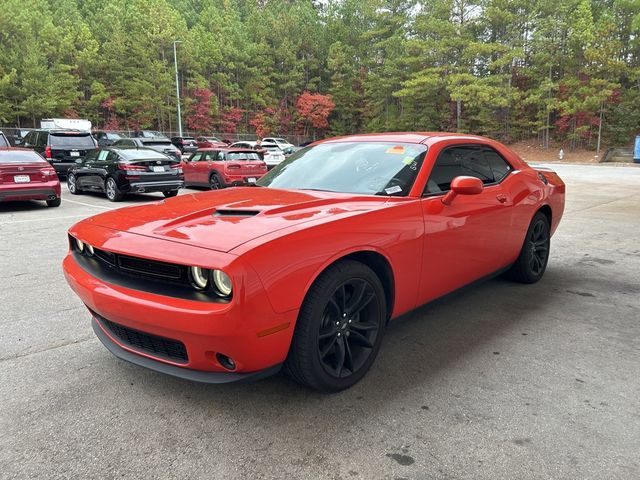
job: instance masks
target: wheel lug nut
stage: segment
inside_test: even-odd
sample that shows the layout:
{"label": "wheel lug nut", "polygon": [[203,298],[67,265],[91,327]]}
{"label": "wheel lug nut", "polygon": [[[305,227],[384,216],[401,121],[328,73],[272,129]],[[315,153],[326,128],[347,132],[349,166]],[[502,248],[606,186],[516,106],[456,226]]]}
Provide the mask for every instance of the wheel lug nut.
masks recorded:
{"label": "wheel lug nut", "polygon": [[341,316],[346,317],[346,313],[342,313],[344,314]]}
{"label": "wheel lug nut", "polygon": [[338,333],[337,336],[340,337],[341,335],[341,333]]}

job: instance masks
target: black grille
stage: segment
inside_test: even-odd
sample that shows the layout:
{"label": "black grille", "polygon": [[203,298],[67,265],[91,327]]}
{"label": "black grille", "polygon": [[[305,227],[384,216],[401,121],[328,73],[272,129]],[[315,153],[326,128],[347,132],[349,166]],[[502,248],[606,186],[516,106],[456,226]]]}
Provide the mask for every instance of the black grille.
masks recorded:
{"label": "black grille", "polygon": [[176,340],[158,336],[143,332],[120,325],[110,321],[94,313],[96,317],[107,330],[122,343],[137,350],[143,351],[152,355],[158,357],[182,363],[188,363],[188,358],[186,349],[183,343]]}
{"label": "black grille", "polygon": [[177,280],[181,278],[182,274],[180,266],[162,262],[151,261],[140,258],[118,255],[118,264],[121,269],[137,273],[164,278],[176,279]]}
{"label": "black grille", "polygon": [[94,248],[94,256],[98,259],[123,273],[138,276],[142,276],[188,284],[187,270],[185,266],[181,265],[144,259],[145,258],[134,257],[118,254],[96,248]]}

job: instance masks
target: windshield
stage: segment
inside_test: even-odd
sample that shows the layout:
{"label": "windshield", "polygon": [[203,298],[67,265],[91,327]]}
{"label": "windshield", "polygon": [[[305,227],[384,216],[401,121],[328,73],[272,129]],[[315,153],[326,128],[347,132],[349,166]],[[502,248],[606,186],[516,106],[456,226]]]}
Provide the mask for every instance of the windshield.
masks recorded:
{"label": "windshield", "polygon": [[30,163],[34,162],[41,163],[47,163],[40,155],[33,151],[10,150],[8,151],[0,151],[0,163]]}
{"label": "windshield", "polygon": [[377,142],[338,142],[321,144],[299,150],[260,179],[257,184],[265,187],[289,189],[307,189],[359,194],[404,196],[408,194],[421,167],[427,148],[421,144]]}
{"label": "windshield", "polygon": [[5,147],[9,146],[7,141],[5,138],[4,134],[0,133],[0,147]]}
{"label": "windshield", "polygon": [[52,147],[88,148],[96,148],[93,139],[90,134],[50,134],[50,143]]}

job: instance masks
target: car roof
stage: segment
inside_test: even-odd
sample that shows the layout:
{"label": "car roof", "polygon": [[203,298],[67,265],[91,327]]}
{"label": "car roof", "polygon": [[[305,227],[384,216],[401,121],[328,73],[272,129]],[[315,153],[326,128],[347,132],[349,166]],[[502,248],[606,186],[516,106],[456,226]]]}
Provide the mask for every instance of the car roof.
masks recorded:
{"label": "car roof", "polygon": [[247,152],[256,153],[256,151],[255,150],[246,148],[238,147],[226,146],[228,147],[212,147],[200,148],[196,151],[198,152],[219,151],[245,152]]}
{"label": "car roof", "polygon": [[445,132],[391,132],[389,133],[382,133],[360,134],[346,136],[336,137],[318,141],[313,143],[327,143],[348,141],[355,142],[369,142],[373,141],[388,142],[413,143],[425,143],[430,140],[453,139],[464,139],[472,141],[482,140],[486,140],[485,138],[478,136],[466,134]]}

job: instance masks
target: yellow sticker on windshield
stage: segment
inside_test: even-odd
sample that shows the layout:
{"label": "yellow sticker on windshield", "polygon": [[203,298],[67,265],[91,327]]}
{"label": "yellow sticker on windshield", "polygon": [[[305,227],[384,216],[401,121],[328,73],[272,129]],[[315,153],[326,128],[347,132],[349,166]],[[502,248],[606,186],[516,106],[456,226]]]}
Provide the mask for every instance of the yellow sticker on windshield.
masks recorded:
{"label": "yellow sticker on windshield", "polygon": [[387,149],[385,153],[390,154],[396,154],[398,155],[405,154],[405,148],[402,146],[395,146],[388,149]]}
{"label": "yellow sticker on windshield", "polygon": [[406,156],[402,161],[405,165],[409,165],[414,161],[414,157],[412,156]]}

